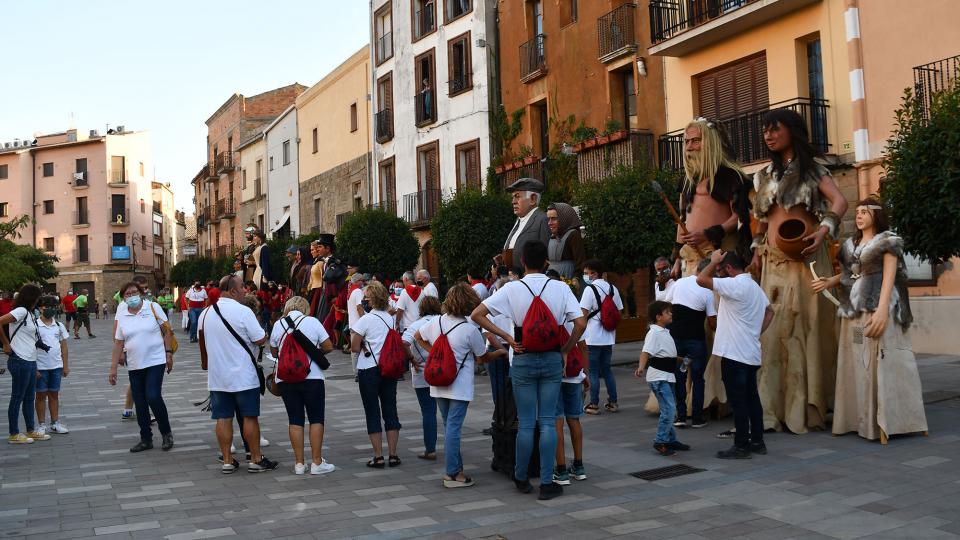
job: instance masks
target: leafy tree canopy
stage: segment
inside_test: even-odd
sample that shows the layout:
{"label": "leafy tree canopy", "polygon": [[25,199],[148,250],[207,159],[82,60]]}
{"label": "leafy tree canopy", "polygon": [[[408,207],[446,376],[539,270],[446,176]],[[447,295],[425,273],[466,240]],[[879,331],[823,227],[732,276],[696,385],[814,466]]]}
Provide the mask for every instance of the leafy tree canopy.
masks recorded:
{"label": "leafy tree canopy", "polygon": [[503,243],[515,220],[508,194],[501,191],[489,191],[485,193],[478,190],[464,189],[442,203],[431,223],[432,243],[447,281],[451,283],[465,276],[468,271],[482,273],[489,268],[493,256],[500,253]]}
{"label": "leafy tree canopy", "polygon": [[364,272],[379,273],[395,278],[417,266],[420,253],[420,246],[410,229],[408,224],[394,214],[378,209],[363,209],[352,213],[346,218],[336,236],[336,255],[345,262],[355,261]]}
{"label": "leafy tree canopy", "polygon": [[16,244],[12,239],[21,238],[20,230],[30,224],[30,216],[23,215],[6,222],[0,222],[0,279],[0,290],[15,290],[27,283],[43,283],[59,274],[53,264],[59,259],[29,245]]}

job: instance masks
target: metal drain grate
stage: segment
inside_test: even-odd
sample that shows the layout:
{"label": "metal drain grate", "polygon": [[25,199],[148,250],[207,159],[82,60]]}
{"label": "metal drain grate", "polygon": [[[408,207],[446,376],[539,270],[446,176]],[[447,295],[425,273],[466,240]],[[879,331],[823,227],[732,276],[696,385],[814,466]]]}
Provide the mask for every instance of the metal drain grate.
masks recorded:
{"label": "metal drain grate", "polygon": [[695,468],[684,464],[680,464],[630,473],[631,476],[648,481],[655,481],[684,475],[693,474],[706,471],[705,469]]}

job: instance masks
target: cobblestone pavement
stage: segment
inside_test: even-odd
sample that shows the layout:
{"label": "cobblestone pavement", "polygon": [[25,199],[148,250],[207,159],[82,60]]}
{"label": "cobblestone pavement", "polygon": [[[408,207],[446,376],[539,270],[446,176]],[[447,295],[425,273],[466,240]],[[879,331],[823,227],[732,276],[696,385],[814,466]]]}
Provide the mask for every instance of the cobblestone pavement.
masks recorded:
{"label": "cobblestone pavement", "polygon": [[[199,351],[182,335],[175,371],[165,379],[164,393],[177,443],[173,451],[127,452],[137,439],[136,423],[120,420],[124,386],[111,387],[106,383],[109,356],[108,321],[94,321],[95,339],[70,340],[72,373],[63,383],[62,418],[72,433],[27,446],[0,445],[0,536],[15,538],[209,538],[233,535],[252,538],[292,537],[449,538],[728,538],[957,538],[960,533],[960,425],[960,357],[926,356],[920,359],[931,436],[894,438],[887,447],[852,436],[769,434],[769,455],[731,463],[711,457],[730,442],[716,439],[715,433],[732,425],[729,420],[715,421],[705,429],[680,431],[681,439],[694,449],[669,459],[654,454],[651,447],[656,421],[641,410],[648,391],[626,366],[616,368],[621,412],[584,418],[586,480],[567,487],[563,497],[545,502],[517,493],[509,480],[489,469],[490,442],[480,431],[489,424],[492,408],[488,383],[478,378],[477,400],[470,407],[462,437],[466,470],[478,483],[470,489],[445,490],[441,484],[442,464],[415,459],[422,447],[418,405],[408,380],[400,384],[401,468],[370,471],[363,464],[371,456],[359,396],[349,371],[349,357],[336,352],[327,389],[325,457],[339,469],[325,477],[295,476],[282,402],[269,395],[264,399],[262,424],[271,444],[265,453],[281,462],[281,469],[265,474],[220,475],[212,421],[190,403],[205,397],[205,375],[199,368]],[[628,473],[680,463],[702,468],[706,471],[650,483]],[[11,385],[7,374],[0,379],[0,400],[6,405]]]}

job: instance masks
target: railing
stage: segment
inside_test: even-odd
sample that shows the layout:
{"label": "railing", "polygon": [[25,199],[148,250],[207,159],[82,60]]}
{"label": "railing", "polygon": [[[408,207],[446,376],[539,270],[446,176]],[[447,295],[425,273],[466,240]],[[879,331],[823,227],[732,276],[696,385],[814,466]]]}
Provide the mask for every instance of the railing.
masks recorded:
{"label": "railing", "polygon": [[[449,80],[449,94],[455,94],[462,91],[467,88],[468,88],[470,81],[467,73],[462,73],[456,74]],[[465,69],[469,69],[468,65]]]}
{"label": "railing", "polygon": [[451,20],[460,17],[469,10],[469,0],[449,0],[443,3],[446,4],[445,9],[447,9],[447,19]]}
{"label": "railing", "polygon": [[[765,112],[774,109],[790,109],[800,114],[806,124],[812,146],[821,153],[828,153],[831,146],[828,139],[827,113],[828,101],[806,98],[797,98],[792,100],[772,104],[767,107],[749,111],[718,120],[736,154],[736,161],[744,165],[768,159],[768,152],[763,140],[762,121]],[[683,170],[683,129],[662,135],[658,140],[658,149],[661,168],[671,168],[677,170]]]}
{"label": "railing", "polygon": [[629,132],[624,138],[601,145],[585,148],[577,154],[578,176],[580,182],[601,181],[607,178],[620,166],[629,166],[641,163],[654,164],[654,138],[652,133],[647,131]]}
{"label": "railing", "polygon": [[422,9],[416,10],[414,17],[414,38],[417,39],[437,29],[434,16],[434,9]]}
{"label": "railing", "polygon": [[634,24],[636,6],[632,4],[625,4],[598,18],[599,59],[603,62],[607,62],[626,54],[632,53],[637,50],[637,41]]}
{"label": "railing", "polygon": [[162,214],[162,209],[161,202],[157,201],[153,201],[152,203],[152,207],[153,213],[160,214]]}
{"label": "railing", "polygon": [[211,206],[206,206],[208,207],[204,207],[201,213],[201,216],[206,224],[209,225],[210,222],[212,217]]}
{"label": "railing", "polygon": [[520,45],[520,71],[521,82],[526,82],[546,73],[546,52],[545,43],[546,35],[540,34],[530,40]]}
{"label": "railing", "polygon": [[651,43],[656,44],[669,39],[683,32],[704,24],[715,18],[740,8],[757,0],[649,0],[651,36]]}
{"label": "railing", "polygon": [[339,232],[342,226],[345,221],[353,212],[343,212],[345,213],[340,213],[336,215],[336,232]]}
{"label": "railing", "polygon": [[214,252],[216,257],[233,257],[235,250],[235,246],[232,244],[224,244],[216,247]]}
{"label": "railing", "polygon": [[427,226],[439,207],[441,202],[441,190],[437,189],[431,189],[403,195],[403,219],[409,223],[411,227],[418,227]]}
{"label": "railing", "polygon": [[[72,224],[76,226],[84,226],[89,225],[89,214],[87,210],[82,211],[74,210],[72,213]],[[114,215],[114,220],[116,217]]]}
{"label": "railing", "polygon": [[228,172],[234,170],[233,152],[221,152],[215,156],[215,169],[217,173]]}
{"label": "railing", "polygon": [[388,32],[376,38],[376,60],[378,64],[392,57],[393,53],[392,32]]}
{"label": "railing", "polygon": [[434,90],[426,90],[415,95],[415,119],[417,127],[435,122],[436,118],[436,108]]}
{"label": "railing", "polygon": [[545,166],[545,161],[539,159],[531,163],[494,175],[496,185],[502,190],[521,178],[531,178],[542,181],[546,185],[546,170],[549,165]]}
{"label": "railing", "polygon": [[924,118],[929,118],[930,110],[932,106],[934,95],[947,89],[952,81],[960,79],[960,56],[954,56],[919,66],[913,68],[914,80],[914,92],[916,96],[922,103]]}
{"label": "railing", "polygon": [[392,111],[389,107],[375,113],[376,137],[378,143],[387,142],[393,138],[393,120]]}
{"label": "railing", "polygon": [[88,187],[88,174],[85,170],[80,172],[77,172],[72,175],[72,179],[71,181],[74,188]]}
{"label": "railing", "polygon": [[108,184],[125,185],[128,183],[128,175],[126,170],[122,169],[111,169],[107,171]]}
{"label": "railing", "polygon": [[389,213],[396,215],[396,211],[398,204],[398,200],[382,200],[375,203],[368,204],[368,209],[382,210]]}
{"label": "railing", "polygon": [[82,250],[78,248],[73,248],[73,264],[84,263],[89,263],[89,248]]}
{"label": "railing", "polygon": [[217,218],[227,218],[235,216],[236,212],[236,205],[233,197],[216,200],[216,211],[215,213]]}
{"label": "railing", "polygon": [[108,220],[111,225],[124,226],[130,225],[130,215],[131,217],[129,206],[122,209],[116,208],[112,208]]}

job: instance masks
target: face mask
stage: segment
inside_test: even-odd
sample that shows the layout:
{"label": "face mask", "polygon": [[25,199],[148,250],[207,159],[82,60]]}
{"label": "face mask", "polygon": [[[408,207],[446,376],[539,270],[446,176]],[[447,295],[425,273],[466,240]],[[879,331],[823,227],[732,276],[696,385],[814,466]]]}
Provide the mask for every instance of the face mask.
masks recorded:
{"label": "face mask", "polygon": [[124,299],[129,308],[135,308],[139,307],[142,301],[140,295],[135,295]]}
{"label": "face mask", "polygon": [[47,308],[49,309],[44,309],[42,313],[44,318],[53,318],[56,314],[57,313],[56,309],[51,309]]}
{"label": "face mask", "polygon": [[362,300],[361,302],[361,306],[364,311],[368,313],[372,310],[372,308],[368,300]]}
{"label": "face mask", "polygon": [[582,277],[583,281],[588,285],[592,283],[593,281],[589,275],[585,274]]}
{"label": "face mask", "polygon": [[422,287],[426,285],[425,281],[419,280],[416,282],[417,285]]}

